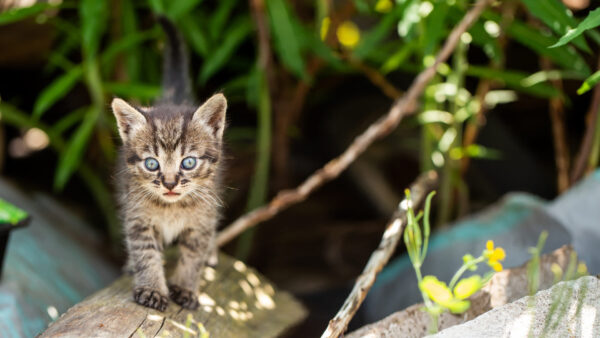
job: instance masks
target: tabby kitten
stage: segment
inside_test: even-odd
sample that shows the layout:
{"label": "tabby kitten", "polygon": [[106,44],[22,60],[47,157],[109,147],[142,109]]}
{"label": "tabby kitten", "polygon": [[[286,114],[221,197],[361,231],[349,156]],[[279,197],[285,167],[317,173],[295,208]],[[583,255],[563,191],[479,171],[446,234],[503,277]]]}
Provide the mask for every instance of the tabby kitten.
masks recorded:
{"label": "tabby kitten", "polygon": [[[163,71],[163,96],[153,107],[135,107],[118,98],[112,100],[112,109],[117,121],[119,133],[123,143],[120,153],[120,167],[117,175],[128,259],[127,266],[134,275],[133,299],[139,304],[162,311],[168,307],[168,294],[174,302],[188,309],[196,309],[198,305],[197,291],[203,268],[208,261],[216,265],[217,249],[215,238],[220,206],[219,193],[220,189],[219,172],[222,138],[225,125],[226,99],[222,94],[214,95],[198,108],[193,102],[184,45],[175,27],[164,18],[158,18],[170,41],[165,52],[165,63]],[[164,247],[175,242],[179,244],[180,256],[173,274],[167,281],[163,270],[162,253]]]}

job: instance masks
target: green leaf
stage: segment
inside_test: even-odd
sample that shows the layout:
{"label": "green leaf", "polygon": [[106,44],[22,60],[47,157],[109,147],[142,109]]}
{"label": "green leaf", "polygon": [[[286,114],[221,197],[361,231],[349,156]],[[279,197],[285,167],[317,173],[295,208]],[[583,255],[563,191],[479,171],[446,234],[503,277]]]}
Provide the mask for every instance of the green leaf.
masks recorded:
{"label": "green leaf", "polygon": [[79,65],[72,68],[71,70],[54,80],[51,84],[44,88],[38,97],[34,105],[33,112],[33,118],[38,119],[54,104],[68,93],[82,77],[83,73],[83,67]]}
{"label": "green leaf", "polygon": [[113,61],[119,54],[125,50],[143,42],[149,40],[157,38],[159,35],[160,30],[156,29],[146,31],[129,35],[126,36],[108,46],[100,56],[100,62],[102,67],[109,63]]}
{"label": "green leaf", "polygon": [[108,83],[104,83],[104,87],[107,92],[121,97],[132,98],[143,100],[148,100],[156,98],[160,94],[161,86],[154,85],[150,85],[139,83],[122,83],[110,82]]}
{"label": "green leaf", "polygon": [[587,17],[574,29],[570,30],[564,35],[557,42],[549,47],[554,48],[562,46],[568,43],[579,36],[586,31],[594,28],[600,26],[600,8],[597,8],[589,13]]}
{"label": "green leaf", "polygon": [[448,5],[446,1],[442,1],[435,4],[434,8],[424,20],[424,38],[422,41],[422,47],[423,55],[431,55],[435,53],[437,48],[440,46],[440,41],[446,37],[447,33],[445,29],[445,23],[448,12]]}
{"label": "green leaf", "polygon": [[162,0],[148,0],[148,3],[153,12],[158,14],[162,14],[165,12],[164,7]]}
{"label": "green leaf", "polygon": [[[547,48],[555,42],[554,37],[545,35],[525,24],[519,21],[513,21],[506,29],[506,33],[514,40],[527,47],[539,54],[547,57],[555,63],[565,69],[576,70],[588,76],[591,72],[585,61],[574,48],[567,48],[567,46],[559,48]],[[486,19],[500,22],[501,18],[499,15],[490,11],[484,11],[482,15]]]}
{"label": "green leaf", "polygon": [[86,146],[89,140],[97,120],[100,114],[99,110],[92,107],[88,110],[83,121],[67,144],[65,151],[61,153],[59,160],[58,166],[55,173],[54,182],[54,188],[59,191],[63,189],[68,180],[79,166],[81,162]]}
{"label": "green leaf", "polygon": [[0,122],[14,126],[18,128],[25,128],[34,126],[34,124],[31,120],[28,115],[15,108],[14,106],[4,103],[0,103]]}
{"label": "green leaf", "polygon": [[16,8],[10,9],[6,11],[0,13],[0,25],[4,25],[21,20],[39,13],[48,8],[52,7],[52,5],[45,3],[37,3],[29,7]]}
{"label": "green leaf", "polygon": [[[133,0],[124,0],[122,3],[122,13],[121,17],[123,26],[122,27],[124,36],[129,36],[138,33],[138,26],[135,8],[134,5]],[[142,72],[141,54],[140,56],[141,49],[136,47],[129,47],[125,56],[126,71],[128,76],[129,81],[138,81]]]}
{"label": "green leaf", "polygon": [[185,14],[190,12],[203,0],[178,0],[176,1],[169,1],[169,6],[167,9],[167,13],[169,17],[173,20],[177,20]]}
{"label": "green leaf", "polygon": [[8,223],[14,225],[24,220],[27,216],[26,212],[7,202],[0,198],[0,224]]}
{"label": "green leaf", "polygon": [[299,22],[295,21],[293,22],[295,30],[298,34],[299,40],[304,50],[307,50],[311,53],[313,53],[325,61],[336,70],[340,71],[348,68],[346,64],[339,59],[325,42],[321,40],[319,36],[313,31],[304,26]]}
{"label": "green leaf", "polygon": [[563,96],[562,92],[552,86],[545,83],[538,83],[532,86],[524,86],[523,82],[528,76],[528,74],[516,71],[508,70],[499,70],[487,67],[469,65],[466,75],[495,80],[502,82],[509,88],[515,89],[520,92],[543,98],[554,98]]}
{"label": "green leaf", "polygon": [[271,25],[271,33],[274,37],[275,45],[274,43],[275,50],[282,62],[287,68],[298,76],[303,78],[306,76],[304,62],[301,54],[300,45],[296,33],[292,24],[292,14],[284,0],[268,0],[266,3]]}
{"label": "green leaf", "polygon": [[220,0],[218,3],[218,7],[214,13],[210,16],[209,23],[208,27],[209,27],[210,36],[213,41],[216,41],[221,35],[228,19],[234,7],[237,2],[236,0]]}
{"label": "green leaf", "polygon": [[[558,34],[563,35],[577,25],[577,22],[572,15],[571,11],[567,9],[561,1],[557,0],[522,0],[522,1],[532,15],[538,18],[542,21],[551,29]],[[589,53],[592,53],[590,49],[583,37],[579,36],[572,41],[577,47]]]}
{"label": "green leaf", "polygon": [[81,107],[67,114],[59,120],[52,125],[52,129],[55,133],[59,135],[76,124],[81,121],[89,109],[89,107]]}
{"label": "green leaf", "polygon": [[408,0],[404,2],[408,6],[397,26],[398,35],[403,38],[407,38],[413,36],[412,33],[415,26],[421,21],[421,17],[419,13],[420,4],[420,0]]}
{"label": "green leaf", "polygon": [[210,49],[210,45],[206,36],[206,34],[201,26],[199,21],[191,15],[186,15],[179,21],[181,25],[183,32],[190,44],[193,50],[200,55],[206,57]]}
{"label": "green leaf", "polygon": [[230,28],[224,35],[224,39],[220,44],[207,58],[200,72],[199,77],[200,83],[206,83],[207,80],[224,66],[230,58],[238,46],[242,43],[244,39],[252,30],[252,23],[248,17],[244,17],[235,21]]}
{"label": "green leaf", "polygon": [[473,44],[478,46],[482,48],[488,58],[496,62],[496,63],[500,63],[503,56],[503,52],[501,48],[497,37],[492,37],[485,29],[484,23],[477,21],[469,30],[470,36],[471,34],[473,40]]}
{"label": "green leaf", "polygon": [[577,89],[577,94],[581,95],[585,93],[595,86],[600,80],[600,71],[597,71],[585,80],[578,90]]}
{"label": "green leaf", "polygon": [[381,71],[384,75],[389,73],[389,72],[397,70],[414,52],[418,48],[416,40],[403,45],[393,54],[385,61],[381,67]]}
{"label": "green leaf", "polygon": [[82,0],[79,6],[79,10],[81,19],[82,41],[83,52],[85,57],[94,57],[98,50],[101,38],[105,30],[108,17],[108,10],[107,6],[108,2],[104,1],[90,0]]}
{"label": "green leaf", "polygon": [[370,3],[365,0],[353,0],[354,5],[358,12],[363,14],[371,12],[371,8]]}
{"label": "green leaf", "polygon": [[391,12],[385,14],[376,26],[364,34],[359,43],[353,51],[352,56],[360,60],[364,59],[375,50],[384,39],[389,36],[390,33],[396,25],[399,19],[403,17],[403,15],[406,5],[412,1],[407,1],[400,5],[396,5]]}

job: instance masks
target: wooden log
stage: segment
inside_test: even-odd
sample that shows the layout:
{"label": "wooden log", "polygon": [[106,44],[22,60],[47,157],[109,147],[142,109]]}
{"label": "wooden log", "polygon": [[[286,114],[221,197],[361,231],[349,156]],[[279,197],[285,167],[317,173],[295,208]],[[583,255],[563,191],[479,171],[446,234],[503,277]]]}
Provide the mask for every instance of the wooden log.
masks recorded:
{"label": "wooden log", "polygon": [[94,294],[70,309],[55,322],[51,324],[41,337],[177,337],[183,336],[202,337],[203,330],[207,331],[211,337],[271,337],[278,336],[305,318],[307,313],[304,307],[288,293],[277,289],[266,279],[240,261],[222,254],[217,269],[206,268],[204,274],[199,296],[200,306],[196,311],[185,310],[171,301],[167,309],[164,313],[138,305],[132,299],[132,276],[123,276],[108,287]]}

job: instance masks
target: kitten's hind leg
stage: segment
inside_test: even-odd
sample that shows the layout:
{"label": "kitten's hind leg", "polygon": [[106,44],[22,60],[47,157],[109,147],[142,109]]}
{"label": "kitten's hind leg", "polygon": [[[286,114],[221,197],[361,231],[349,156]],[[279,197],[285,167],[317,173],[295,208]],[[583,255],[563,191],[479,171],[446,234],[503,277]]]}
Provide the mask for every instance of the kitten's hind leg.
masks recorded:
{"label": "kitten's hind leg", "polygon": [[182,233],[179,237],[179,243],[180,257],[175,270],[169,281],[170,296],[173,301],[185,308],[190,309],[195,309],[199,306],[197,293],[202,272],[210,254],[210,249],[214,240],[215,234],[214,228],[210,229],[202,228],[189,228]]}
{"label": "kitten's hind leg", "polygon": [[126,240],[129,257],[128,266],[133,269],[134,277],[134,286],[133,297],[136,303],[148,307],[156,309],[160,311],[165,311],[168,305],[168,290],[166,284],[162,263],[162,243],[153,228],[140,222],[132,222],[126,229]]}

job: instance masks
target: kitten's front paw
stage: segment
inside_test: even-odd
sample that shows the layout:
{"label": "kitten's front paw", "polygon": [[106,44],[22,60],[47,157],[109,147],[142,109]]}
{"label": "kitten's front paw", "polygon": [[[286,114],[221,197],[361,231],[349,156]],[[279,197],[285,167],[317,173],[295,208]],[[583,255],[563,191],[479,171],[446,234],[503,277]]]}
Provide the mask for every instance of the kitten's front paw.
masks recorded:
{"label": "kitten's front paw", "polygon": [[148,307],[164,312],[168,305],[168,297],[164,296],[157,290],[145,287],[136,287],[134,291],[133,297],[136,303]]}
{"label": "kitten's front paw", "polygon": [[169,296],[174,302],[187,309],[193,310],[197,309],[199,305],[198,298],[195,293],[189,290],[181,288],[175,285],[170,285],[169,288],[170,292]]}

